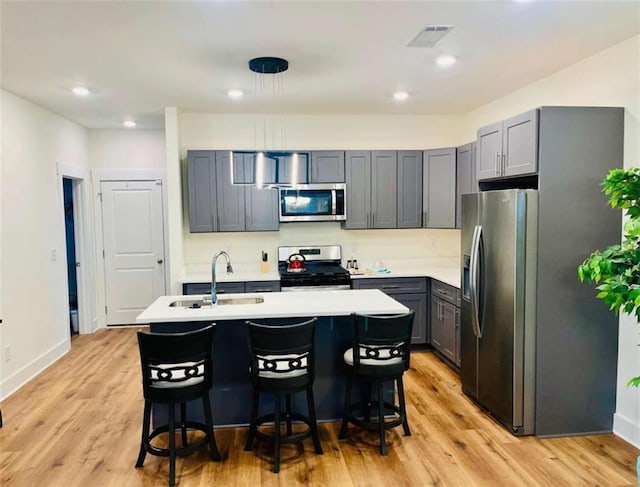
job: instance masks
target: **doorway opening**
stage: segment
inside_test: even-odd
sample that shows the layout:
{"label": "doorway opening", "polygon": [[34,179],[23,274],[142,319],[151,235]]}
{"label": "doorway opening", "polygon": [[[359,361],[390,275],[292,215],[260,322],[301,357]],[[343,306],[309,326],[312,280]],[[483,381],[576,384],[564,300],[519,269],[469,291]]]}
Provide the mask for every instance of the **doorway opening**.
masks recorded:
{"label": "doorway opening", "polygon": [[72,337],[79,333],[78,307],[78,282],[76,270],[78,264],[76,256],[76,239],[74,217],[74,212],[73,189],[74,181],[69,178],[63,178],[63,198],[65,222],[66,251],[67,259],[67,282],[69,301],[69,319],[70,333]]}

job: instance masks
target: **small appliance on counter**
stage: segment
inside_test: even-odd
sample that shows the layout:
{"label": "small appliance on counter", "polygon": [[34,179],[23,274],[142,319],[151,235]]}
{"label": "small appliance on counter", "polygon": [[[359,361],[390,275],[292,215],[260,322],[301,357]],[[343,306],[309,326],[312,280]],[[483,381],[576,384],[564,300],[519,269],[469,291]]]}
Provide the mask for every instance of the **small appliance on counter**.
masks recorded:
{"label": "small appliance on counter", "polygon": [[343,290],[351,288],[349,272],[341,266],[341,247],[337,245],[325,245],[323,246],[289,247],[278,247],[278,267],[282,292],[295,291],[328,290]]}

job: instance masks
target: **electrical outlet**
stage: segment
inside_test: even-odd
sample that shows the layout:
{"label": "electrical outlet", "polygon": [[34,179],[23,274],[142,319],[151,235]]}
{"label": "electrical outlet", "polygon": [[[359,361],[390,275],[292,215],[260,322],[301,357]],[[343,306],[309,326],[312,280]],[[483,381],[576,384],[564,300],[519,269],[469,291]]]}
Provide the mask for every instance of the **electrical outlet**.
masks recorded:
{"label": "electrical outlet", "polygon": [[11,359],[11,350],[10,346],[5,346],[4,349],[4,360],[5,362],[9,362]]}
{"label": "electrical outlet", "polygon": [[55,248],[51,248],[53,249],[50,249],[50,261],[52,262],[56,262],[57,260],[57,252]]}

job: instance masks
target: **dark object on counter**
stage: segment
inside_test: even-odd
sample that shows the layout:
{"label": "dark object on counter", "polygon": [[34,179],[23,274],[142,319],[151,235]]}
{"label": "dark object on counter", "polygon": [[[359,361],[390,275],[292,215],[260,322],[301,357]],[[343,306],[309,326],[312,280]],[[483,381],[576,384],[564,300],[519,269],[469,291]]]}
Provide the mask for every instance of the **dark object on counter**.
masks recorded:
{"label": "dark object on counter", "polygon": [[[409,369],[412,330],[415,313],[412,309],[409,313],[401,315],[353,315],[354,329],[353,347],[344,352],[344,360],[347,366],[346,391],[342,424],[338,438],[345,439],[349,422],[368,430],[378,430],[381,456],[388,455],[385,437],[385,430],[402,425],[406,437],[411,435],[407,419],[402,374]],[[362,402],[351,404],[351,393],[355,377],[366,384],[366,394]],[[398,405],[384,400],[384,384],[387,380],[397,383]],[[371,400],[371,387],[376,385],[377,399]],[[371,421],[371,409],[377,410],[377,421]]]}
{"label": "dark object on counter", "polygon": [[[142,367],[143,394],[145,401],[141,443],[136,468],[142,468],[146,453],[170,457],[169,478],[169,486],[175,486],[175,456],[184,456],[208,443],[212,461],[221,461],[214,434],[209,392],[213,384],[212,348],[215,331],[214,325],[206,328],[186,333],[137,333]],[[157,427],[150,433],[151,409],[153,403],[168,405],[168,423]],[[186,416],[186,402],[201,398],[205,417],[205,424],[197,422],[188,422]],[[180,421],[178,425],[181,431],[182,447],[177,447],[175,443],[175,404],[180,404]],[[168,432],[169,448],[160,448],[152,445],[151,441],[160,434]],[[203,431],[204,436],[191,444],[187,443],[187,429]]]}
{"label": "dark object on counter", "polygon": [[[298,443],[311,436],[316,454],[322,454],[317,427],[313,388],[315,373],[314,341],[316,318],[297,324],[271,326],[247,321],[251,380],[253,388],[253,394],[250,427],[245,448],[246,452],[252,450],[254,437],[274,441],[274,463],[273,472],[278,474],[280,467],[280,444]],[[264,392],[272,393],[275,397],[275,412],[258,417],[259,395]],[[308,416],[293,412],[291,406],[291,394],[306,391]],[[292,428],[292,420],[301,421],[309,427],[305,431],[293,433]],[[274,434],[268,434],[258,430],[259,426],[272,421],[274,425]],[[281,434],[281,420],[286,423],[286,434]],[[285,410],[281,411],[282,395],[285,400]]]}

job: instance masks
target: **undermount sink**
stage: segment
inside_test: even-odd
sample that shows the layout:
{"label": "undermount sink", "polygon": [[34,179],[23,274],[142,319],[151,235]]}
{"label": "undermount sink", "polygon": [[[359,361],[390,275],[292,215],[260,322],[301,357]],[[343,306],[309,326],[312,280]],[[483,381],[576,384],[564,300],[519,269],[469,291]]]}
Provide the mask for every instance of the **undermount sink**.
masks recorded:
{"label": "undermount sink", "polygon": [[[169,307],[176,307],[197,309],[204,307],[211,307],[211,300],[199,298],[197,299],[186,299],[170,302]],[[218,298],[217,305],[234,305],[259,304],[264,302],[264,298],[260,296],[256,296],[254,297],[222,298]]]}

